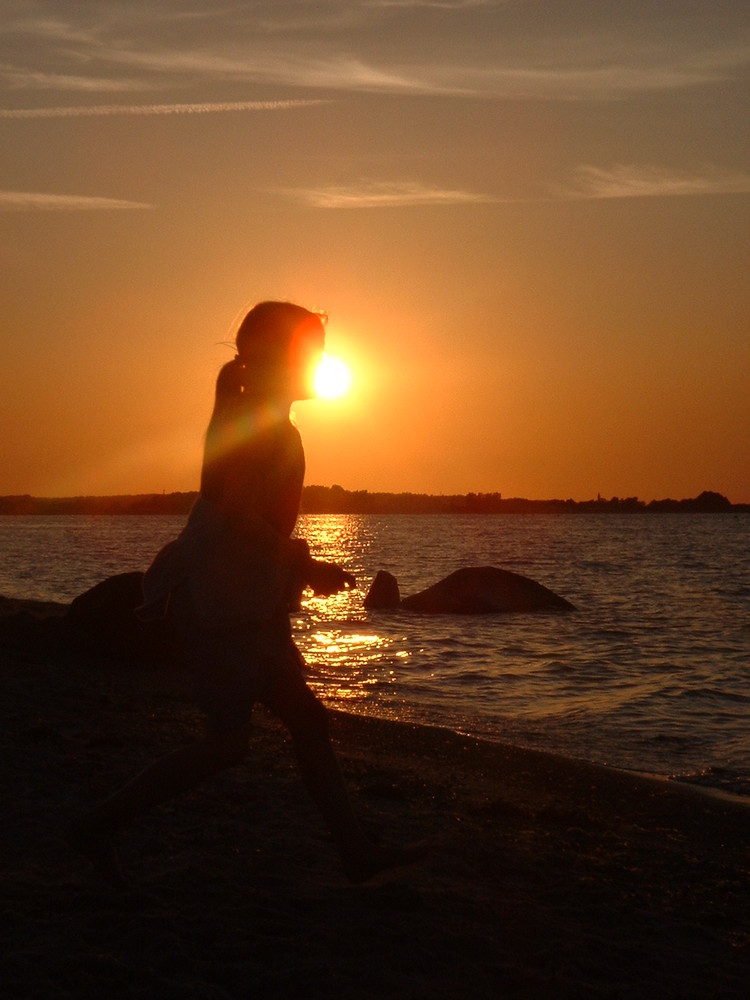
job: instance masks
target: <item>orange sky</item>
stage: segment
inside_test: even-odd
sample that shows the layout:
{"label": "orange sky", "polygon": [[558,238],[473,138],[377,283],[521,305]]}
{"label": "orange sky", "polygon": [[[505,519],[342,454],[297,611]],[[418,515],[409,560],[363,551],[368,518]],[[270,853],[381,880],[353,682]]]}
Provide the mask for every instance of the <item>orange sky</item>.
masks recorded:
{"label": "orange sky", "polygon": [[195,489],[215,378],[239,313],[259,298],[280,297],[329,311],[328,351],[347,357],[355,374],[352,392],[343,400],[304,402],[295,411],[308,450],[308,482],[357,489],[443,493],[490,491],[535,498],[611,496],[688,497],[707,489],[750,503],[750,247],[749,38],[747,9],[741,0],[701,4],[666,3],[368,2],[213,4],[170,0],[159,5],[15,1],[0,19],[0,322],[1,494],[105,494]]}

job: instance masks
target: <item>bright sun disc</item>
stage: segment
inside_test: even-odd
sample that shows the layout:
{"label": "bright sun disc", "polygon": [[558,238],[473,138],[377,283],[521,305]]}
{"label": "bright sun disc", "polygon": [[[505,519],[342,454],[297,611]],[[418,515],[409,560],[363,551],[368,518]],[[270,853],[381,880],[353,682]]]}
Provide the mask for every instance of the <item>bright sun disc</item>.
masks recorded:
{"label": "bright sun disc", "polygon": [[351,383],[351,375],[348,366],[338,358],[324,355],[316,370],[314,383],[317,396],[328,399],[339,397],[347,392]]}

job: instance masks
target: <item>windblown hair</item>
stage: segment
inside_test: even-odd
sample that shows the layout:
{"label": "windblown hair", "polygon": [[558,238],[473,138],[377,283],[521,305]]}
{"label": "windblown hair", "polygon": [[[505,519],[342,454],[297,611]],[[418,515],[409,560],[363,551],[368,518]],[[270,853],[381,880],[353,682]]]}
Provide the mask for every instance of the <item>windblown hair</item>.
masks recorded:
{"label": "windblown hair", "polygon": [[239,358],[246,364],[258,364],[282,367],[291,361],[290,352],[295,335],[304,327],[308,328],[311,334],[318,333],[322,340],[323,330],[327,317],[321,313],[316,313],[291,303],[274,301],[264,301],[256,305],[247,314],[236,332],[236,345]]}

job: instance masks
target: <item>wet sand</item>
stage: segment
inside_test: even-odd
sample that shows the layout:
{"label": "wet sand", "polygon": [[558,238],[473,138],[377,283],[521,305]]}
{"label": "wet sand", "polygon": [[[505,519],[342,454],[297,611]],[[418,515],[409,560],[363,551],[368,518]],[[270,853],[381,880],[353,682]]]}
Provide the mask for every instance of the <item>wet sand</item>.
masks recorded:
{"label": "wet sand", "polygon": [[120,894],[101,884],[61,837],[65,824],[159,755],[194,738],[200,726],[184,673],[119,662],[62,643],[44,627],[55,606],[3,601],[0,652],[2,691],[2,988],[4,997],[312,998],[744,997],[750,980],[750,811],[747,806],[685,787],[431,729],[331,713],[331,729],[353,796],[367,828],[390,843],[430,840],[433,849],[420,864],[356,888],[344,880],[324,829],[299,780],[284,730],[260,709],[250,762],[157,810],[122,834],[118,846],[132,889]]}

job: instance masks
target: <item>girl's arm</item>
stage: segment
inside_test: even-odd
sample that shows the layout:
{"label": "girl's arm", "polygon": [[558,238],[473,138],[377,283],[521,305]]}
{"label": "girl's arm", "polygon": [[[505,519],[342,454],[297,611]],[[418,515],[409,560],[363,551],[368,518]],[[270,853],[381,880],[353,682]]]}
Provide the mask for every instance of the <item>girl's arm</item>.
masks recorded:
{"label": "girl's arm", "polygon": [[307,578],[306,582],[313,590],[316,595],[326,597],[348,588],[356,588],[356,581],[353,575],[345,571],[338,564],[311,559],[307,569]]}

